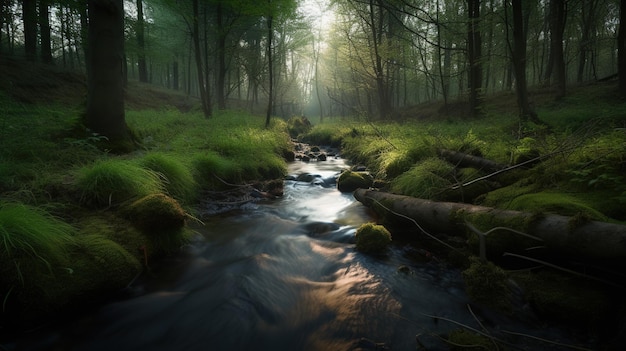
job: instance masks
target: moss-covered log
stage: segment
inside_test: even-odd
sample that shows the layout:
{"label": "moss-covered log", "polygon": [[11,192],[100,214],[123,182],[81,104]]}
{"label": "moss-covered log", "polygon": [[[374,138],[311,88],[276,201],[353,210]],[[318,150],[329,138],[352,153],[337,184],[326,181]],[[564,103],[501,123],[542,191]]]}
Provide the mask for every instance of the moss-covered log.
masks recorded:
{"label": "moss-covered log", "polygon": [[[485,231],[497,226],[510,227],[542,239],[541,245],[545,245],[550,251],[581,260],[609,263],[618,263],[626,261],[626,226],[622,225],[554,214],[540,214],[508,210],[501,210],[493,208],[459,203],[433,201],[371,190],[357,189],[354,193],[354,197],[365,205],[384,212],[389,210],[412,219],[431,233],[461,234],[466,232],[466,222],[472,223]],[[496,231],[489,236],[500,235]]]}

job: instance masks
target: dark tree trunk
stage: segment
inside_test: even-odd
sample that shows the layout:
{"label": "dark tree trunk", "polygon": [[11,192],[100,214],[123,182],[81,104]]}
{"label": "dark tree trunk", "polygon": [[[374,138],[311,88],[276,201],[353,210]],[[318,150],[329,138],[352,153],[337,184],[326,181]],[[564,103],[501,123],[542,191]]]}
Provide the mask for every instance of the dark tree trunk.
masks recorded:
{"label": "dark tree trunk", "polygon": [[112,141],[124,140],[130,137],[125,122],[124,99],[124,15],[123,0],[88,0],[89,17],[88,50],[87,62],[88,70],[88,93],[86,117],[86,126],[95,132],[107,137]]}
{"label": "dark tree trunk", "polygon": [[37,49],[37,9],[36,0],[22,0],[22,4],[24,33],[24,39],[25,55],[27,60],[33,61],[36,59]]}
{"label": "dark tree trunk", "polygon": [[546,78],[549,79],[552,72],[554,72],[555,77],[556,98],[559,99],[565,96],[566,90],[566,76],[563,44],[563,40],[566,18],[565,0],[551,0],[550,5],[550,57],[548,70],[546,74]]}
{"label": "dark tree trunk", "polygon": [[50,20],[49,15],[49,0],[39,0],[39,24],[41,36],[41,56],[42,62],[48,64],[52,64],[51,34]]}
{"label": "dark tree trunk", "polygon": [[620,22],[618,36],[618,68],[619,90],[622,96],[626,98],[626,0],[620,0]]}
{"label": "dark tree trunk", "polygon": [[468,79],[469,91],[469,101],[471,114],[475,117],[481,115],[482,85],[482,65],[481,58],[482,54],[481,45],[481,36],[479,28],[480,14],[480,0],[467,0],[469,21],[468,22],[468,47],[469,71]]}
{"label": "dark tree trunk", "polygon": [[140,82],[148,82],[148,75],[146,62],[145,47],[145,35],[143,5],[143,0],[136,0],[137,14],[137,25],[136,32],[138,48],[138,73]]}
{"label": "dark tree trunk", "polygon": [[194,47],[198,81],[198,87],[202,104],[204,116],[207,118],[211,117],[212,113],[212,109],[208,94],[207,93],[203,71],[202,56],[200,49],[200,40],[199,25],[198,21],[199,17],[199,7],[198,0],[193,0],[193,21],[192,38]]}
{"label": "dark tree trunk", "polygon": [[516,92],[519,114],[521,121],[525,121],[529,120],[533,121],[537,121],[537,115],[530,105],[528,96],[526,74],[526,39],[523,13],[522,6],[522,0],[512,0],[513,30],[513,38],[512,59],[515,81]]}

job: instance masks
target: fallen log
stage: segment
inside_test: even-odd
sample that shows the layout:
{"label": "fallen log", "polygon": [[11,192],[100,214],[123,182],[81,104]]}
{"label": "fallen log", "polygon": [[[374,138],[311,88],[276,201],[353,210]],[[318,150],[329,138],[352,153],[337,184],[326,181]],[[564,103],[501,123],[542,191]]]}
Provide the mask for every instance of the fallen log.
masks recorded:
{"label": "fallen log", "polygon": [[450,150],[446,149],[439,149],[438,152],[439,156],[443,158],[452,164],[458,167],[470,167],[484,170],[488,172],[495,172],[507,168],[507,165],[502,165],[490,160],[480,157],[460,152]]}
{"label": "fallen log", "polygon": [[[362,203],[389,218],[389,210],[413,220],[430,233],[444,233],[448,235],[464,235],[467,231],[466,223],[471,223],[485,231],[500,226],[517,230],[539,238],[544,241],[534,244],[545,246],[549,250],[578,260],[621,265],[626,259],[626,225],[587,220],[577,217],[570,217],[554,214],[538,214],[459,203],[447,202],[439,202],[365,189],[357,189],[353,196]],[[504,233],[495,232],[488,235],[492,241]],[[485,229],[485,224],[491,227]],[[479,224],[484,224],[482,229]],[[528,241],[533,239],[523,238]]]}

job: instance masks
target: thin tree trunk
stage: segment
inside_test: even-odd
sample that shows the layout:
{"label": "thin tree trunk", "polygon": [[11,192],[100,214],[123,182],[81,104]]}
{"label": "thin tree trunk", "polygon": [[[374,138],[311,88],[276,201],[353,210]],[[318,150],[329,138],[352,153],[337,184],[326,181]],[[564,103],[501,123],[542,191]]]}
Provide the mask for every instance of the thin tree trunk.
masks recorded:
{"label": "thin tree trunk", "polygon": [[216,89],[218,109],[222,110],[226,109],[225,87],[226,67],[226,62],[225,58],[226,52],[226,29],[224,28],[223,13],[222,1],[218,1],[216,10],[217,34],[217,59],[218,63],[217,72],[217,84]]}
{"label": "thin tree trunk", "polygon": [[268,68],[268,79],[269,83],[268,94],[268,103],[266,111],[266,116],[265,127],[268,128],[270,124],[273,104],[274,97],[273,84],[273,68],[274,64],[273,59],[273,50],[272,46],[273,38],[273,17],[271,14],[267,19],[267,25],[268,35],[267,46]]}
{"label": "thin tree trunk", "polygon": [[49,0],[39,0],[39,24],[41,36],[41,58],[43,63],[50,64],[52,63],[51,33],[50,21],[49,4]]}
{"label": "thin tree trunk", "polygon": [[479,28],[480,14],[480,0],[467,0],[468,10],[468,15],[469,19],[468,24],[468,46],[469,70],[468,80],[470,101],[470,113],[475,117],[481,115],[482,83],[482,79],[481,46],[482,48],[481,37]]}
{"label": "thin tree trunk", "polygon": [[619,87],[619,91],[622,96],[626,98],[626,0],[620,0],[620,21],[618,35],[618,41],[617,45],[618,49],[618,71]]}
{"label": "thin tree trunk", "polygon": [[148,82],[148,75],[146,62],[145,47],[145,34],[144,21],[143,4],[143,0],[136,0],[137,14],[137,19],[136,36],[138,47],[138,66],[139,82]]}
{"label": "thin tree trunk", "polygon": [[199,5],[198,0],[193,0],[193,11],[192,38],[194,47],[197,72],[199,94],[201,99],[205,119],[211,117],[212,113],[211,108],[206,89],[203,71],[202,55],[200,49],[199,18]]}

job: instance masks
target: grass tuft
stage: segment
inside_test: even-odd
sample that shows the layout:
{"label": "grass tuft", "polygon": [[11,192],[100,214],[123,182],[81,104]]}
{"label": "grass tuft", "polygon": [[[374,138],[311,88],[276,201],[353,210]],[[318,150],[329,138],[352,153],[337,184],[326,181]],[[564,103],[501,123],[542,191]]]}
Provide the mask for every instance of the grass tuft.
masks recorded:
{"label": "grass tuft", "polygon": [[76,244],[75,239],[76,231],[72,226],[54,217],[40,209],[25,205],[13,203],[0,204],[0,241],[1,245],[0,254],[0,265],[4,276],[8,268],[13,278],[24,279],[19,267],[31,267],[38,266],[49,271],[59,265],[67,264],[67,258],[69,250]]}
{"label": "grass tuft", "polygon": [[185,203],[191,203],[196,196],[198,185],[193,176],[192,170],[175,156],[156,152],[154,153],[149,153],[140,160],[140,165],[152,171],[156,172],[164,178],[165,182],[165,187],[168,193],[175,198]]}
{"label": "grass tuft", "polygon": [[109,159],[98,161],[91,166],[80,169],[76,184],[82,193],[82,202],[88,205],[98,206],[96,207],[108,206],[154,193],[162,192],[163,185],[159,176],[156,172],[148,170],[128,161],[117,159]]}

